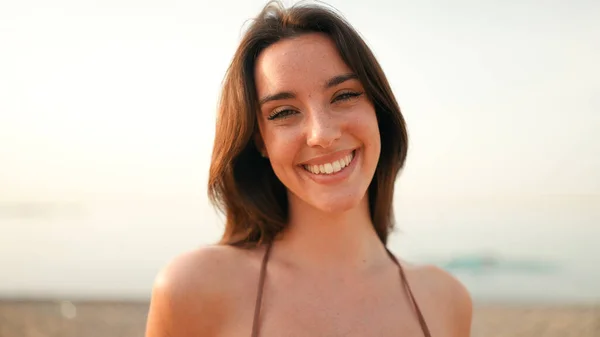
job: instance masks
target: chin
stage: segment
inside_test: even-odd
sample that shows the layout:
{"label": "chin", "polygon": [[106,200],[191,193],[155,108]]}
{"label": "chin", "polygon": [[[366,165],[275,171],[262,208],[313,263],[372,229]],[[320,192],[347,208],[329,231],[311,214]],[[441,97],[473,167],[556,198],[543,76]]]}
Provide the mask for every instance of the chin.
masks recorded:
{"label": "chin", "polygon": [[334,196],[330,196],[322,198],[316,198],[307,202],[312,206],[317,209],[325,213],[343,213],[351,210],[361,206],[363,198],[355,197],[348,196],[341,198]]}

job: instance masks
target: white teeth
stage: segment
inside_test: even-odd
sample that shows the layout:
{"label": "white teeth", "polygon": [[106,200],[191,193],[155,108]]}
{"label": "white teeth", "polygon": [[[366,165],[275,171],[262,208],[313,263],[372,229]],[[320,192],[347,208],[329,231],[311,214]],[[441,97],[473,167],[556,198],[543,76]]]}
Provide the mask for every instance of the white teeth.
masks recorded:
{"label": "white teeth", "polygon": [[342,160],[342,163],[339,162],[341,161],[335,161],[333,164],[333,171],[337,171],[341,170],[342,165],[346,164],[344,163],[346,162]]}
{"label": "white teeth", "polygon": [[304,165],[304,168],[308,171],[314,174],[328,174],[337,173],[350,164],[354,156],[354,151],[343,158],[333,162],[320,165]]}

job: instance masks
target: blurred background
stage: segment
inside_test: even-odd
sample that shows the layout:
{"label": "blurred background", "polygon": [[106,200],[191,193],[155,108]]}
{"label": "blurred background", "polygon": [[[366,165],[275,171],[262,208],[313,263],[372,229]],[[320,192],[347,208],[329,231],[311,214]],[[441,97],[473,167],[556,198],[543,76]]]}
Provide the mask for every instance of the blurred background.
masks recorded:
{"label": "blurred background", "polygon": [[[142,336],[152,284],[157,271],[176,255],[219,239],[223,220],[209,204],[206,195],[207,175],[214,133],[215,112],[221,81],[248,19],[257,14],[266,1],[148,1],[0,0],[0,337],[33,336]],[[398,182],[395,209],[399,231],[392,236],[390,248],[407,261],[439,264],[464,282],[476,302],[473,336],[600,336],[600,115],[600,2],[592,0],[562,1],[371,1],[329,0],[363,36],[382,64],[407,120],[411,143],[406,167]]]}

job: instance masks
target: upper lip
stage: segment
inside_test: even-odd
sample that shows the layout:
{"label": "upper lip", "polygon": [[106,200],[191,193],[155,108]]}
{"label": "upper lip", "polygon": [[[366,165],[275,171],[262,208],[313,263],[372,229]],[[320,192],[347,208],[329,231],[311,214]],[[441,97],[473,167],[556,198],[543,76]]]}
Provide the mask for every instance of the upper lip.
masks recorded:
{"label": "upper lip", "polygon": [[354,151],[356,149],[350,149],[346,150],[342,150],[330,153],[325,155],[319,156],[303,162],[298,165],[321,165],[334,162],[335,161],[342,159]]}

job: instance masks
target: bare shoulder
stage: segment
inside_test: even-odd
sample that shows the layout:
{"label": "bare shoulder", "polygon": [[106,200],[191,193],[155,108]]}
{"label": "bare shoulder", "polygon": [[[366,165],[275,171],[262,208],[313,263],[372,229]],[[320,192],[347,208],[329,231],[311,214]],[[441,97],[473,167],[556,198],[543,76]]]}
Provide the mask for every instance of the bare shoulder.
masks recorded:
{"label": "bare shoulder", "polygon": [[454,276],[441,268],[431,265],[415,265],[403,262],[402,264],[406,271],[407,277],[414,291],[416,299],[423,308],[425,317],[429,316],[435,320],[434,324],[439,324],[439,329],[445,331],[441,335],[456,336],[469,336],[471,327],[473,307],[471,295],[465,286]]}
{"label": "bare shoulder", "polygon": [[471,305],[471,299],[470,294],[464,285],[454,276],[445,270],[439,267],[431,265],[416,265],[403,262],[402,264],[405,268],[408,277],[412,283],[416,283],[421,287],[425,289],[431,294],[435,294],[438,299],[443,299],[454,302],[458,305]]}
{"label": "bare shoulder", "polygon": [[146,330],[146,337],[173,337],[194,335],[203,337],[219,335],[219,331],[226,322],[234,304],[233,300],[254,266],[256,260],[257,251],[247,250],[221,245],[213,245],[187,252],[176,257],[160,271],[154,282]]}

